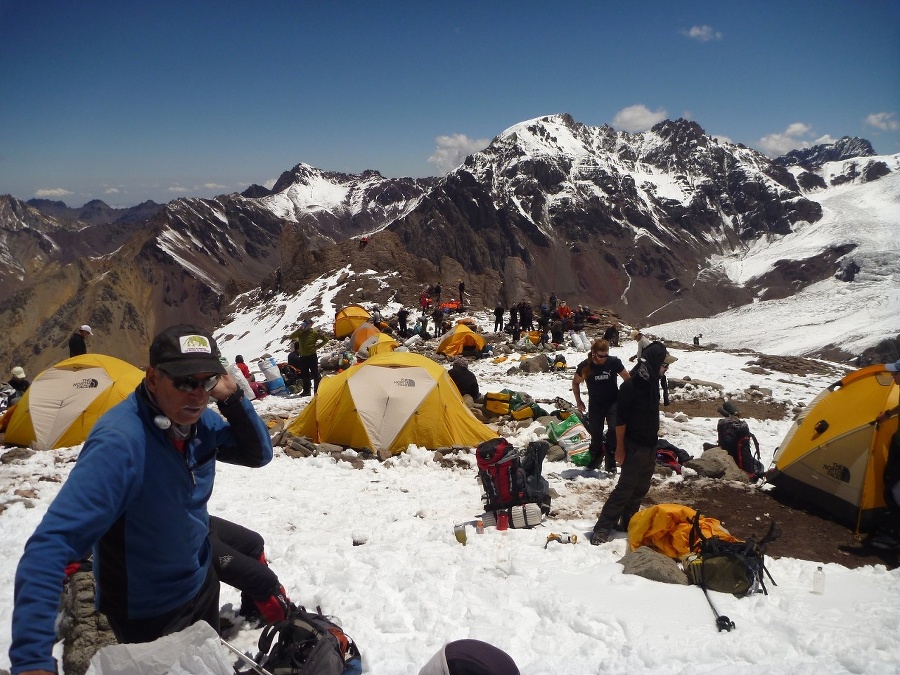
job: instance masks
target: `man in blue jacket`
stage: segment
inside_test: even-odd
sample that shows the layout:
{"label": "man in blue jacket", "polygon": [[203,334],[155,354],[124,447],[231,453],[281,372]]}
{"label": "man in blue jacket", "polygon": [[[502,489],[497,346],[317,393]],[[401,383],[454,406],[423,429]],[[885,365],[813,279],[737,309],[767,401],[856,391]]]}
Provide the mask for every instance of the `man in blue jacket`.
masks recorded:
{"label": "man in blue jacket", "polygon": [[[93,428],[68,479],[26,545],[16,573],[10,656],[13,674],[52,673],[57,668],[51,652],[56,639],[54,626],[66,563],[83,558],[93,548],[98,610],[106,614],[119,642],[148,642],[203,620],[218,629],[219,585],[212,564],[207,503],[212,492],[217,460],[253,467],[265,466],[274,455],[266,426],[223,367],[216,342],[208,332],[183,324],[162,331],[152,342],[145,379],[127,399],[107,412]],[[207,408],[210,396],[216,400],[220,415]]]}

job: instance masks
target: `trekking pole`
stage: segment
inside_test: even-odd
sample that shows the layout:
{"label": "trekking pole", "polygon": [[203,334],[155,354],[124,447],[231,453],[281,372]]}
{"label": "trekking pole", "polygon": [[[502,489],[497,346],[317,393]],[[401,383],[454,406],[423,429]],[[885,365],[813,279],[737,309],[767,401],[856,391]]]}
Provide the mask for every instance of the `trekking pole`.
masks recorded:
{"label": "trekking pole", "polygon": [[224,639],[220,638],[220,642],[235,654],[245,663],[251,667],[251,669],[260,675],[273,675],[272,673],[264,668],[247,655],[242,652]]}

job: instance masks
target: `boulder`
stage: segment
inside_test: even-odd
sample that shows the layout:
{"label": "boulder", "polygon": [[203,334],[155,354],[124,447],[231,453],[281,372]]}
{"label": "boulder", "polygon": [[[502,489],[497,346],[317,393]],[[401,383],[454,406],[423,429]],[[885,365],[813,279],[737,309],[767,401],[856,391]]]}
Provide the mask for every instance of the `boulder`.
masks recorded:
{"label": "boulder", "polygon": [[750,482],[748,475],[738,467],[727,451],[717,446],[713,446],[705,450],[701,456],[685,462],[684,466],[695,471],[701,476],[711,478],[718,478],[746,483]]}
{"label": "boulder", "polygon": [[545,373],[550,371],[551,363],[545,354],[539,354],[526,360],[520,364],[520,371],[524,373]]}
{"label": "boulder", "polygon": [[628,553],[618,561],[624,566],[623,573],[640,576],[655,581],[680,585],[689,585],[688,579],[676,561],[646,546],[642,546],[632,552]]}
{"label": "boulder", "polygon": [[565,461],[566,457],[566,452],[558,445],[551,445],[550,449],[549,449],[545,458],[548,461]]}

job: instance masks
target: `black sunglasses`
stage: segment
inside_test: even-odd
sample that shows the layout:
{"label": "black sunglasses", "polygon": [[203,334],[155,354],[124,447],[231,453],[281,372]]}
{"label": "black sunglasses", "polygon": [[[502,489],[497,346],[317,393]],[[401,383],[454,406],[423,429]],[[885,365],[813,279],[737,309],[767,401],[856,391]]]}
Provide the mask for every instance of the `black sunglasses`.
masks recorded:
{"label": "black sunglasses", "polygon": [[181,392],[188,393],[193,391],[201,386],[207,393],[214,389],[219,380],[220,375],[216,374],[208,378],[202,380],[191,376],[180,376],[176,377],[171,375],[165,371],[161,370],[172,382],[174,387]]}
{"label": "black sunglasses", "polygon": [[609,355],[608,353],[601,353],[595,350],[592,350],[592,354],[598,358],[602,359],[606,359]]}

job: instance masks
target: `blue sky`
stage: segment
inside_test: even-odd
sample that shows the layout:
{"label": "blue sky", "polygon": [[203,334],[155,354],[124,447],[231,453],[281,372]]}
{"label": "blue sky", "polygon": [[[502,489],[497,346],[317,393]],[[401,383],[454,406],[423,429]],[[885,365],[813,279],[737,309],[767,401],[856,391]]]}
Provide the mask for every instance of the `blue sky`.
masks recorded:
{"label": "blue sky", "polygon": [[338,2],[193,0],[0,2],[0,194],[59,199],[75,207],[95,197],[115,206],[241,191],[252,183],[269,184],[300,161],[322,169],[355,173],[375,168],[388,177],[441,175],[514,123],[564,111],[582,123],[638,132],[665,118],[689,117],[710,133],[771,154],[847,135],[868,138],[880,154],[900,152],[900,1],[649,2]]}

